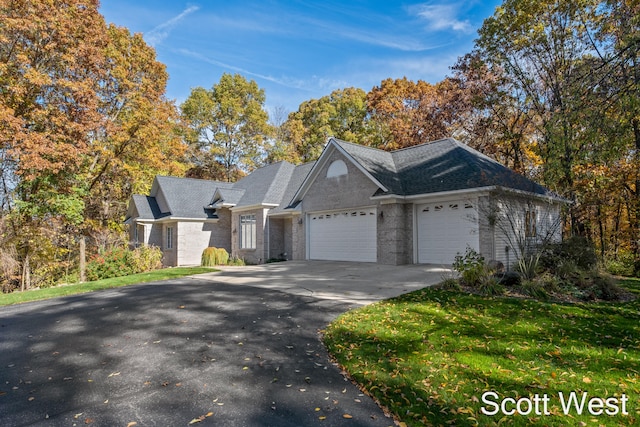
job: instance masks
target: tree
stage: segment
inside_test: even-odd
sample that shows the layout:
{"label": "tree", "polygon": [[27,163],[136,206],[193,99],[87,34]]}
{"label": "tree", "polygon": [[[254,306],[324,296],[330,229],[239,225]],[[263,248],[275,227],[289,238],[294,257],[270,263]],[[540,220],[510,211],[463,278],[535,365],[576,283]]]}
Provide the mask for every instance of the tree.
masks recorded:
{"label": "tree", "polygon": [[240,175],[253,169],[262,163],[267,139],[272,135],[273,130],[268,121],[268,113],[264,110],[265,94],[253,80],[248,81],[239,74],[231,75],[225,73],[210,91],[200,87],[193,89],[187,100],[181,105],[182,115],[190,128],[188,135],[196,171],[203,177],[232,181]]}
{"label": "tree", "polygon": [[399,149],[451,136],[453,125],[459,115],[459,93],[456,86],[450,79],[446,79],[436,85],[432,85],[421,80],[414,82],[405,78],[399,79],[387,79],[368,93],[367,98],[368,111],[373,122],[377,123],[383,137],[378,140],[378,147],[387,150]]}
{"label": "tree", "polygon": [[132,193],[147,192],[154,176],[161,173],[176,175],[184,173],[185,167],[183,160],[186,147],[179,133],[181,124],[176,106],[164,96],[168,77],[164,65],[156,60],[154,49],[147,45],[140,34],[131,35],[127,29],[111,25],[107,28],[108,42],[104,52],[108,66],[107,73],[100,87],[100,112],[103,118],[102,125],[91,140],[89,153],[91,161],[87,171],[88,192],[86,215],[88,219],[95,220],[98,226],[112,225],[119,228],[114,222],[119,223],[127,208],[126,204]]}
{"label": "tree", "polygon": [[522,92],[513,85],[500,66],[486,63],[477,51],[461,57],[452,69],[454,73],[450,80],[456,84],[461,95],[461,106],[454,125],[456,137],[476,149],[494,158],[517,172],[534,178],[540,165],[539,156],[535,155],[532,149],[535,145],[535,133],[530,112],[518,104],[518,100],[522,98]]}
{"label": "tree", "polygon": [[292,147],[298,160],[309,161],[317,159],[322,151],[329,137],[334,137],[352,142],[357,142],[369,146],[374,136],[369,125],[366,102],[366,93],[360,88],[347,88],[333,91],[330,95],[324,97],[303,102],[296,112],[290,113],[288,118],[283,127],[285,141]]}
{"label": "tree", "polygon": [[[77,236],[91,229],[110,227],[121,230],[127,199],[131,192],[145,190],[154,173],[180,173],[183,147],[175,128],[179,126],[177,109],[163,97],[167,78],[164,66],[156,61],[154,51],[144,43],[140,35],[132,35],[125,29],[106,25],[98,10],[98,1],[63,1],[29,2],[0,0],[0,218],[3,250],[0,259],[17,261],[20,267],[22,288],[28,288],[32,284],[53,283],[71,261]],[[13,271],[15,264],[9,263],[8,271]]]}
{"label": "tree", "polygon": [[544,178],[547,185],[573,198],[572,189],[574,180],[573,168],[583,151],[581,134],[583,127],[577,125],[580,111],[586,107],[584,95],[590,90],[579,65],[592,54],[592,45],[589,41],[589,28],[584,22],[593,22],[592,13],[595,6],[592,2],[549,1],[507,0],[483,25],[479,32],[480,36],[477,43],[485,59],[504,70],[515,90],[512,95],[518,102],[521,110],[534,112],[538,135],[538,151],[544,162]]}
{"label": "tree", "polygon": [[74,1],[28,2],[1,0],[0,5],[0,108],[0,150],[3,159],[2,176],[4,202],[13,244],[22,268],[23,287],[29,287],[31,266],[40,258],[45,262],[55,256],[48,248],[55,248],[53,232],[66,224],[76,225],[82,222],[86,189],[82,175],[91,136],[99,130],[102,118],[99,111],[98,83],[104,79],[106,63],[102,54],[107,42],[104,22],[98,11],[98,1]]}

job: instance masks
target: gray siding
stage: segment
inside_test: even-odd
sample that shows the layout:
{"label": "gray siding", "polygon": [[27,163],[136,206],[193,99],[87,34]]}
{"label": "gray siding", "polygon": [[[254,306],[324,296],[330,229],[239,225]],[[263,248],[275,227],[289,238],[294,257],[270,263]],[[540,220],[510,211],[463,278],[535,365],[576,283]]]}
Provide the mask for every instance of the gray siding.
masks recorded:
{"label": "gray siding", "polygon": [[[350,161],[337,151],[335,151],[321,170],[307,192],[302,202],[302,208],[303,212],[309,212],[331,210],[369,206],[375,205],[369,198],[377,191],[378,187],[366,176]],[[327,169],[334,160],[342,160],[346,163],[348,171],[347,175],[331,178],[326,178]]]}

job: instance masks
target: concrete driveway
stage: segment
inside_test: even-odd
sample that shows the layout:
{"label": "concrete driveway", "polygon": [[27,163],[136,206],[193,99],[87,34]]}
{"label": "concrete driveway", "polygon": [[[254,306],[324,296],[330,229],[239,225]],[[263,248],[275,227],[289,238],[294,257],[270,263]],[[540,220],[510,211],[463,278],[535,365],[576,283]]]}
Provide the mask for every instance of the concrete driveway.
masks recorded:
{"label": "concrete driveway", "polygon": [[288,261],[288,262],[239,267],[220,267],[222,271],[198,276],[225,283],[247,285],[276,290],[298,295],[338,301],[362,305],[393,297],[440,282],[445,274],[449,273],[450,269],[433,265],[416,265],[392,266],[367,263],[324,261]]}
{"label": "concrete driveway", "polygon": [[223,426],[388,426],[394,424],[375,403],[349,382],[329,359],[317,332],[343,311],[362,304],[435,283],[443,272],[424,266],[391,267],[368,264],[318,262],[291,262],[244,268],[228,268],[221,272],[0,308],[0,425],[15,426],[37,425],[58,426],[148,426],[212,425]]}

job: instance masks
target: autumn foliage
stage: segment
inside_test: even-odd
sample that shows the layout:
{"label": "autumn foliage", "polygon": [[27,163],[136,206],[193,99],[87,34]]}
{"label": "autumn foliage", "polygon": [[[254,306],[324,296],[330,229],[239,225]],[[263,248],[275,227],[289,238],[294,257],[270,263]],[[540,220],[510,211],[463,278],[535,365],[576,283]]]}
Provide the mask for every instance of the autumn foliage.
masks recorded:
{"label": "autumn foliage", "polygon": [[132,35],[126,29],[106,24],[98,11],[98,1],[2,1],[0,5],[0,207],[1,224],[0,237],[6,266],[19,266],[19,282],[23,289],[33,284],[52,283],[77,256],[77,238],[104,229],[119,230],[128,199],[132,192],[146,190],[153,176],[158,173],[180,174],[184,169],[180,161],[185,148],[178,132],[179,120],[176,108],[164,95],[167,77],[164,65],[156,61],[153,49],[146,45],[140,35]]}

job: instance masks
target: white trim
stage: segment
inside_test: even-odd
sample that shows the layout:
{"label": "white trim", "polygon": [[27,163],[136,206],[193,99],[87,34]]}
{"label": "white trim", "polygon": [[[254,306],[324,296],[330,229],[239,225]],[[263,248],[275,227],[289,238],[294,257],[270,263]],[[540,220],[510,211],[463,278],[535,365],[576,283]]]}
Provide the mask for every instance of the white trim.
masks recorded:
{"label": "white trim", "polygon": [[289,217],[298,216],[302,214],[301,210],[297,208],[294,210],[292,209],[288,211],[277,212],[275,213],[269,213],[268,211],[267,215],[268,217],[281,218],[285,218]]}
{"label": "white trim", "polygon": [[245,206],[240,206],[229,208],[233,212],[242,212],[250,210],[265,209],[269,209],[280,206],[278,205],[280,204],[260,203],[262,204],[257,204]]}
{"label": "white trim", "polygon": [[570,201],[560,197],[541,195],[536,193],[499,186],[487,186],[468,189],[429,193],[423,193],[414,195],[404,196],[392,194],[376,196],[371,196],[369,200],[378,201],[382,204],[386,204],[404,202],[408,202],[421,203],[421,200],[427,200],[427,202],[441,198],[459,198],[463,195],[477,193],[474,197],[486,195],[492,192],[501,191],[507,193],[511,193],[549,202],[566,203],[573,203]]}

